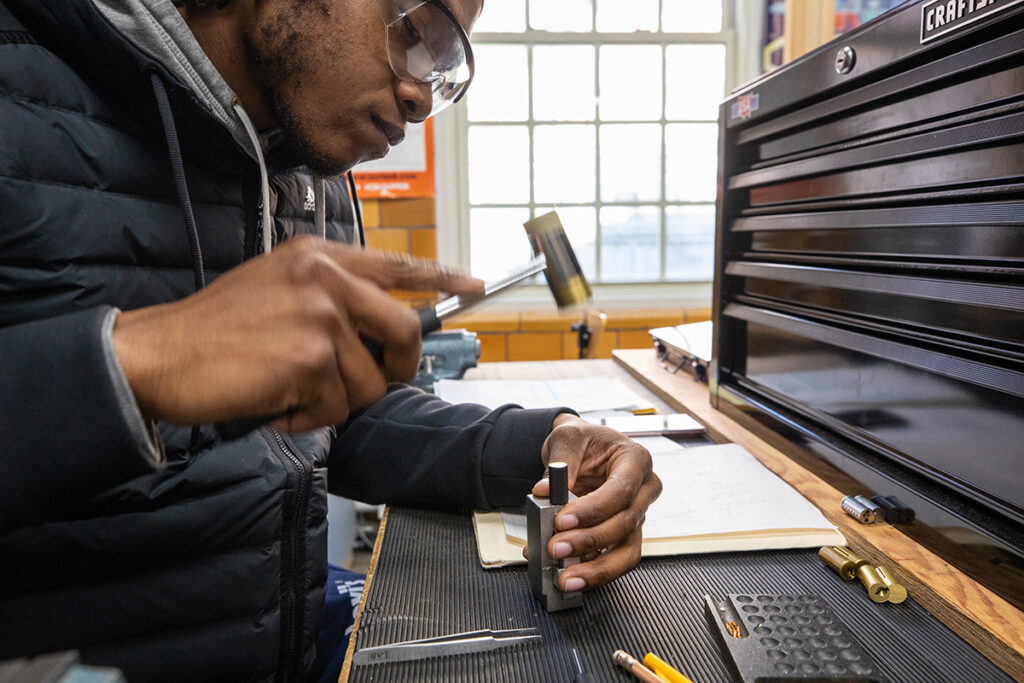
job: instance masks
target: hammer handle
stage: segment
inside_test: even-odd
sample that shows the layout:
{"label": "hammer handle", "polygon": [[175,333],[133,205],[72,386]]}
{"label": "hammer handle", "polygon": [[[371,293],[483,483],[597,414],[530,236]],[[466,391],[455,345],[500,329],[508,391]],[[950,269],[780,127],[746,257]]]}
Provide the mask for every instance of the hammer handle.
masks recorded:
{"label": "hammer handle", "polygon": [[[437,316],[434,306],[415,309],[421,321],[421,337],[440,329],[442,325],[441,319]],[[362,337],[361,340],[379,366],[383,363],[383,347],[376,341]]]}

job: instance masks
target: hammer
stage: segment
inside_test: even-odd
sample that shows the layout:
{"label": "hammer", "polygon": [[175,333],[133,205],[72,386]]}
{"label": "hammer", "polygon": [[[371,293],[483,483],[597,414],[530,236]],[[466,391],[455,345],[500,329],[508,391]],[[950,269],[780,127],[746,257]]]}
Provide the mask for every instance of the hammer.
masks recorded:
{"label": "hammer", "polygon": [[[587,282],[566,234],[556,213],[553,211],[523,223],[535,255],[525,266],[515,270],[498,280],[486,283],[484,294],[467,298],[456,296],[443,300],[434,306],[417,309],[421,323],[421,329],[424,336],[441,328],[442,321],[527,278],[543,271],[556,303],[560,309],[570,306],[587,304],[592,299],[592,290]],[[222,440],[229,441],[238,439],[280,415],[238,418],[218,423],[214,426]],[[379,364],[384,356],[381,347],[374,341],[363,339],[364,343]]]}
{"label": "hammer", "polygon": [[511,272],[500,279],[485,284],[485,291],[481,296],[466,298],[456,296],[443,300],[433,307],[421,308],[417,310],[420,316],[423,336],[441,328],[442,321],[527,278],[543,271],[559,310],[571,306],[584,306],[592,299],[592,293],[557,214],[553,211],[523,223],[535,255],[526,265]]}

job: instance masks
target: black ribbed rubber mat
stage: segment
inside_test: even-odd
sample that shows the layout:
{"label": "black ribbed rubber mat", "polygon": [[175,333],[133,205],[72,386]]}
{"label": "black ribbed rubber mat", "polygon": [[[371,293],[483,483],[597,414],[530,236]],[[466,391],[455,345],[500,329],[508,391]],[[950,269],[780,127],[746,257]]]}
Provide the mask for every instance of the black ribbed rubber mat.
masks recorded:
{"label": "black ribbed rubber mat", "polygon": [[576,662],[597,681],[633,681],[632,676],[614,666],[611,653],[620,648],[640,658],[650,650],[698,683],[727,682],[732,680],[704,614],[704,593],[721,598],[731,593],[764,594],[814,594],[822,597],[893,683],[974,683],[1012,680],[912,600],[899,604],[873,604],[859,582],[845,583],[819,560],[814,549],[697,555],[644,559],[636,570],[612,584],[585,594],[583,608],[549,615],[531,596],[525,566],[494,570],[482,570],[477,559],[472,523],[468,515],[392,508],[388,515],[380,554],[356,637],[357,648],[483,629],[538,628],[545,640],[486,653],[353,667],[348,681],[394,681],[571,683],[578,674]]}

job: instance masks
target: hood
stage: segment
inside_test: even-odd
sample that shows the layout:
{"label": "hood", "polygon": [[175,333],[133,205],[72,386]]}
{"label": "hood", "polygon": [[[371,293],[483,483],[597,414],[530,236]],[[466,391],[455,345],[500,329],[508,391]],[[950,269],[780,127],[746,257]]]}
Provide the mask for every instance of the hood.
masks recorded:
{"label": "hood", "polygon": [[[253,142],[233,108],[235,94],[205,54],[170,0],[3,0],[9,9],[50,49],[68,59],[89,79],[135,116],[146,135],[162,136],[149,74],[156,72],[165,85],[178,126],[183,150],[211,167],[226,171],[249,169],[257,156]],[[294,157],[279,150],[277,156],[284,156],[292,166]]]}
{"label": "hood", "polygon": [[170,0],[90,0],[97,10],[121,36],[152,61],[160,63],[177,83],[187,88],[195,95],[197,103],[228,131],[238,144],[255,158],[255,152],[244,127],[232,110],[236,96],[209,59]]}
{"label": "hood", "polygon": [[[141,135],[164,138],[172,148],[172,158],[184,153],[207,166],[228,173],[240,173],[252,168],[252,160],[258,164],[260,181],[260,218],[257,230],[262,236],[262,252],[270,251],[273,239],[269,183],[270,174],[300,166],[299,159],[286,144],[276,144],[267,156],[268,140],[281,141],[275,130],[261,136],[254,128],[236,96],[207,56],[170,0],[4,0],[9,9],[28,27],[45,46],[69,60],[137,120]],[[194,250],[198,287],[202,286],[202,263],[183,169],[172,160],[179,197]],[[320,234],[324,234],[323,180],[318,178],[314,184],[316,191],[315,221]]]}

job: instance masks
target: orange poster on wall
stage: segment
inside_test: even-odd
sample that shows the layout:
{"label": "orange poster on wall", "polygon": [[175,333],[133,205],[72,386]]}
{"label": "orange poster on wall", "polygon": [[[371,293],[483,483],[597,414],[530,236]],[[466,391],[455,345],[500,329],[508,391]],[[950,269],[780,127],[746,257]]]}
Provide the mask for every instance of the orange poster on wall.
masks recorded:
{"label": "orange poster on wall", "polygon": [[432,197],[435,193],[432,120],[428,119],[423,125],[412,124],[406,127],[406,138],[402,143],[392,149],[385,158],[360,164],[353,169],[358,193],[362,199]]}

